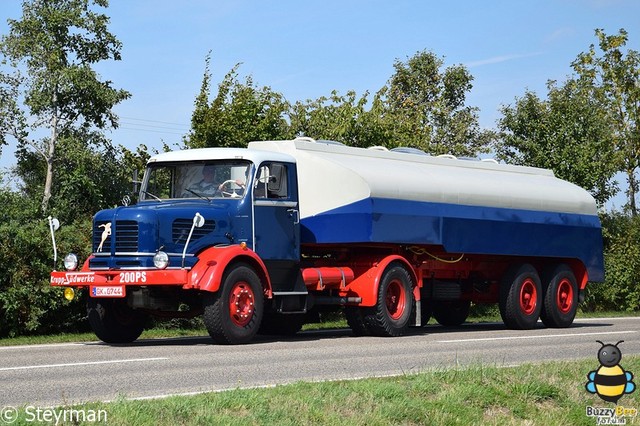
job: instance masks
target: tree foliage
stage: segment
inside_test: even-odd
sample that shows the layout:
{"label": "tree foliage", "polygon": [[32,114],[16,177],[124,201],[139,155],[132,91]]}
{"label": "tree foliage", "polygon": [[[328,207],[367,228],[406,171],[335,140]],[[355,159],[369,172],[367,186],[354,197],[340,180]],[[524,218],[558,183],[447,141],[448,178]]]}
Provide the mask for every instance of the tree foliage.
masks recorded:
{"label": "tree foliage", "polygon": [[492,133],[480,129],[478,118],[478,108],[466,106],[466,95],[472,88],[473,77],[463,65],[456,65],[443,68],[445,61],[429,51],[420,51],[403,63],[397,59],[394,65],[395,71],[382,93],[386,94],[386,106],[385,121],[390,128],[394,139],[391,143],[395,146],[402,145],[416,147],[434,155],[449,154],[465,156],[474,156],[481,152],[487,152]]}
{"label": "tree foliage", "polygon": [[308,100],[304,102],[296,102],[289,114],[290,118],[292,133],[296,135],[308,135],[317,139],[336,140],[351,146],[365,147],[375,145],[386,145],[389,140],[389,136],[382,120],[383,112],[379,97],[374,97],[373,106],[368,109],[368,92],[359,98],[354,91],[350,91],[345,95],[340,95],[337,91],[333,91],[329,97],[323,96],[315,100]]}
{"label": "tree foliage", "polygon": [[[108,31],[109,18],[105,15],[92,11],[90,6],[108,7],[107,0],[35,0],[23,2],[22,20],[8,20],[10,32],[0,40],[0,51],[3,55],[5,65],[10,65],[12,72],[2,72],[0,95],[8,98],[8,104],[1,108],[9,114],[0,121],[0,130],[16,139],[20,148],[33,150],[42,158],[45,171],[41,208],[46,212],[51,198],[58,143],[80,129],[87,131],[93,127],[102,129],[108,126],[117,126],[117,119],[111,110],[113,106],[130,96],[128,92],[113,88],[111,81],[102,81],[91,66],[107,59],[120,60],[121,43]],[[43,129],[48,130],[49,136],[40,140],[31,135]]]}
{"label": "tree foliage", "polygon": [[213,147],[244,147],[251,140],[266,140],[283,138],[287,134],[288,126],[284,118],[289,106],[283,96],[267,87],[258,88],[254,83],[251,77],[247,77],[243,83],[239,82],[238,72],[239,64],[232,68],[225,76],[218,86],[217,94],[212,100],[210,65],[210,55],[206,60],[205,72],[200,92],[195,101],[195,107],[192,117],[192,131],[184,138],[185,145],[190,148]]}
{"label": "tree foliage", "polygon": [[589,311],[640,311],[640,217],[614,211],[606,213],[601,216],[603,228],[606,280],[602,283],[592,283],[588,285],[583,309]]}
{"label": "tree foliage", "polygon": [[463,66],[455,66],[442,70],[443,60],[428,52],[419,52],[405,63],[396,60],[395,66],[396,72],[369,102],[369,93],[359,96],[352,90],[343,95],[336,91],[314,100],[298,101],[292,105],[280,94],[267,87],[258,88],[249,76],[241,83],[238,77],[238,64],[225,76],[218,86],[217,95],[211,101],[210,55],[206,59],[205,73],[200,92],[195,101],[191,132],[185,139],[185,145],[191,148],[209,146],[245,146],[248,141],[291,138],[296,135],[304,135],[319,139],[331,139],[353,146],[365,147],[379,145],[391,148],[404,145],[423,149],[431,154],[449,154],[472,156],[488,150],[491,132],[481,130],[478,123],[477,108],[466,106],[466,94],[471,88],[472,77]]}
{"label": "tree foliage", "polygon": [[568,180],[590,191],[601,206],[616,193],[617,188],[612,178],[616,170],[616,155],[610,143],[611,132],[606,113],[589,90],[584,90],[579,81],[571,80],[559,88],[554,81],[549,82],[547,100],[542,100],[535,93],[527,91],[524,96],[516,100],[515,105],[502,107],[503,117],[498,121],[501,132],[501,142],[497,148],[498,157],[510,163],[552,169],[559,178]]}
{"label": "tree foliage", "polygon": [[606,35],[602,29],[598,29],[594,32],[598,39],[599,53],[593,43],[587,52],[580,53],[572,65],[574,71],[578,74],[581,84],[590,88],[594,96],[601,104],[612,127],[612,146],[618,153],[618,169],[627,175],[627,207],[633,217],[638,214],[636,195],[640,189],[640,183],[637,176],[640,164],[640,53],[628,48],[625,55],[624,48],[628,40],[628,33],[623,28],[615,35]]}

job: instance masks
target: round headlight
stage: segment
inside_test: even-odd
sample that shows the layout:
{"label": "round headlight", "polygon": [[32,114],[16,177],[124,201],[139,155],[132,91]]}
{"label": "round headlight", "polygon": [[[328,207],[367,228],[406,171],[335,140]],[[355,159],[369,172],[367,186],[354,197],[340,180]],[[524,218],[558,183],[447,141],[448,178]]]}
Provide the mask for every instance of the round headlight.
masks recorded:
{"label": "round headlight", "polygon": [[169,257],[166,253],[162,251],[158,251],[154,256],[153,260],[154,264],[155,267],[159,269],[164,269],[168,266],[169,262]]}
{"label": "round headlight", "polygon": [[64,261],[64,265],[66,270],[71,271],[75,270],[77,268],[78,264],[78,259],[76,255],[72,253],[70,253],[65,256]]}

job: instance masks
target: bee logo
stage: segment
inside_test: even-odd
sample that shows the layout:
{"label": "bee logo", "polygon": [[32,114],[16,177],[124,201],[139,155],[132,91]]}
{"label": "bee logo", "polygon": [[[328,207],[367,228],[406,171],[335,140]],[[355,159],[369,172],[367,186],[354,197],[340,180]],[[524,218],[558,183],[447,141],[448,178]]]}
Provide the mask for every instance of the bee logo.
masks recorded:
{"label": "bee logo", "polygon": [[632,373],[624,370],[620,365],[622,354],[618,345],[624,341],[620,341],[614,345],[605,343],[596,340],[602,345],[598,352],[598,359],[601,365],[597,370],[589,372],[587,376],[589,381],[585,385],[586,389],[589,393],[596,394],[605,401],[616,403],[625,394],[629,394],[635,391],[635,383],[632,381],[633,377]]}

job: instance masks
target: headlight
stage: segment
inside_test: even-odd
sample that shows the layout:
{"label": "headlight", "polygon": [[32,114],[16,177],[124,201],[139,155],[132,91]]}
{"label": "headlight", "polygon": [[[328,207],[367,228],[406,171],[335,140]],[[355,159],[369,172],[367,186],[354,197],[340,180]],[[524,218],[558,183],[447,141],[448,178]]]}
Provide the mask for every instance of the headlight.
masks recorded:
{"label": "headlight", "polygon": [[64,265],[66,270],[71,271],[75,270],[77,268],[78,264],[78,259],[76,255],[72,253],[70,253],[65,256],[64,261]]}
{"label": "headlight", "polygon": [[158,251],[154,256],[153,260],[154,264],[155,267],[159,269],[164,269],[168,266],[169,262],[169,257],[166,253],[162,251]]}

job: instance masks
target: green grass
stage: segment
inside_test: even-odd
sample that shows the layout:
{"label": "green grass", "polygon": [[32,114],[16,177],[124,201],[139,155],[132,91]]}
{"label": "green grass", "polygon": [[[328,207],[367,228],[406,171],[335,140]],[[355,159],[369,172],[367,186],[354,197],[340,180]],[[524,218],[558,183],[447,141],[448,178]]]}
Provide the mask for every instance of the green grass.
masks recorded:
{"label": "green grass", "polygon": [[[176,396],[163,399],[142,401],[127,400],[123,397],[111,403],[91,403],[72,407],[77,410],[106,410],[109,425],[331,425],[469,425],[473,424],[502,425],[596,425],[596,418],[586,417],[586,406],[613,407],[585,390],[586,374],[599,366],[597,359],[583,361],[530,364],[509,368],[485,365],[475,365],[467,368],[439,369],[398,377],[314,383],[301,382],[269,388],[253,389],[241,389],[190,396]],[[628,408],[640,408],[640,391],[622,397],[618,404]],[[623,366],[627,371],[640,372],[640,356],[629,356],[622,359]],[[22,407],[21,416],[15,424],[27,424]],[[627,424],[632,424],[632,419],[627,417]]]}

